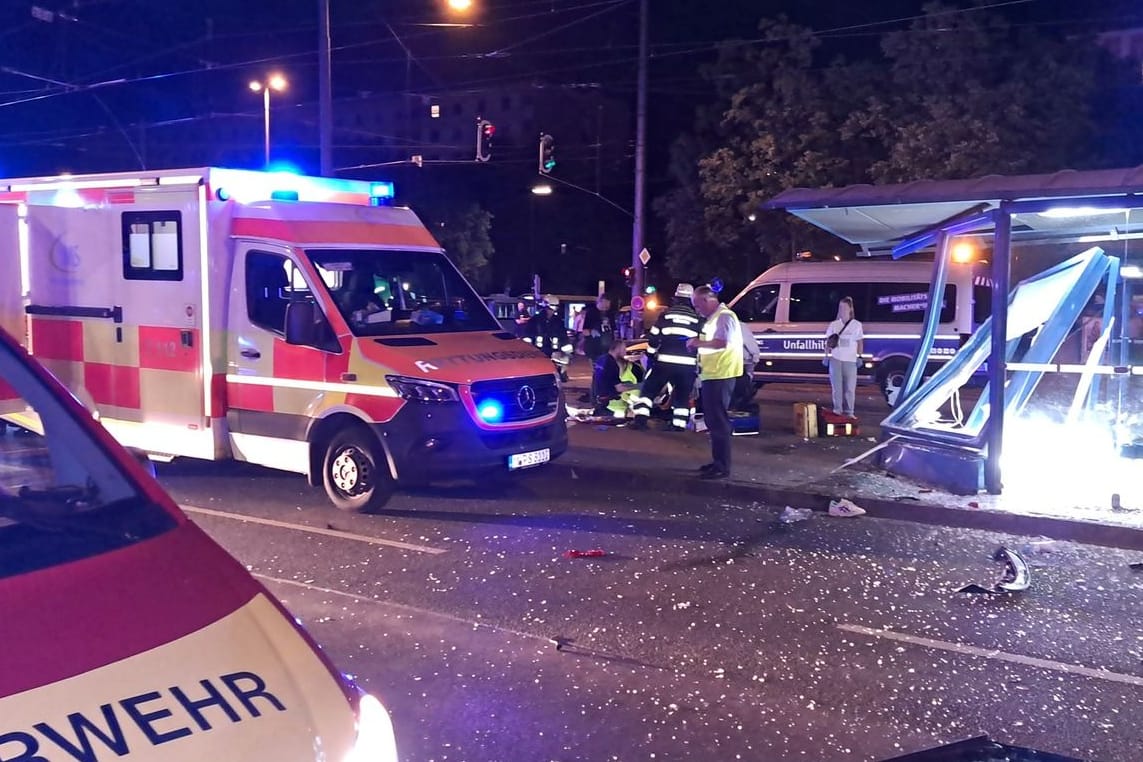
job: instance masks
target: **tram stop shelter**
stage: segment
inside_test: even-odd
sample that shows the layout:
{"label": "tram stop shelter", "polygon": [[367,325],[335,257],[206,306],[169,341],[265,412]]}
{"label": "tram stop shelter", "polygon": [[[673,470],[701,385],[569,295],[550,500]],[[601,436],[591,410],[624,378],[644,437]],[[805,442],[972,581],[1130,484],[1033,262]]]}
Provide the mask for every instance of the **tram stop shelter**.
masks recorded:
{"label": "tram stop shelter", "polygon": [[[882,423],[881,467],[959,494],[1002,491],[1020,478],[1047,489],[1095,487],[1118,503],[1118,490],[1139,481],[1143,435],[1143,166],[1134,169],[1059,172],[1045,175],[996,176],[954,181],[923,181],[894,185],[788,190],[766,203],[763,208],[785,211],[860,248],[865,256],[933,256],[933,271],[919,344],[894,409]],[[991,305],[973,311],[985,316],[951,360],[932,354],[946,281],[955,246],[968,239],[991,263]]]}

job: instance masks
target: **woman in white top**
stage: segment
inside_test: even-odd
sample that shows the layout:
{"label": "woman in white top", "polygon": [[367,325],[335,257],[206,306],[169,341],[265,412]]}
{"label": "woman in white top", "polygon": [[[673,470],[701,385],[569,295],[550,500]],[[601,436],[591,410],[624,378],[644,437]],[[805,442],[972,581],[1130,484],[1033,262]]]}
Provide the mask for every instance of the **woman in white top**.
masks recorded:
{"label": "woman in white top", "polygon": [[[826,333],[827,338],[826,351],[832,395],[833,413],[854,418],[854,411],[858,361],[863,348],[863,327],[861,322],[855,318],[852,298],[847,296],[839,301],[837,317],[828,327]],[[837,336],[835,343],[832,336]]]}

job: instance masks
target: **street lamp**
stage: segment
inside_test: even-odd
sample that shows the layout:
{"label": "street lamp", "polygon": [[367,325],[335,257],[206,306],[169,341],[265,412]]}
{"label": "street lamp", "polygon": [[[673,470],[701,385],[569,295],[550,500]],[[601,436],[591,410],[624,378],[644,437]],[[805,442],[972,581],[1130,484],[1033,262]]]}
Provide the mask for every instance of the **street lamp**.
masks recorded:
{"label": "street lamp", "polygon": [[470,10],[473,4],[472,0],[448,0],[448,7],[452,10],[458,12],[466,12]]}
{"label": "street lamp", "polygon": [[534,186],[531,188],[531,192],[535,195],[540,196],[549,196],[553,194],[553,189],[551,185],[543,184]]}
{"label": "street lamp", "polygon": [[269,76],[265,82],[251,81],[248,85],[253,92],[261,92],[263,96],[264,116],[264,154],[266,167],[270,162],[270,90],[283,91],[287,86],[287,80],[280,74],[276,73]]}

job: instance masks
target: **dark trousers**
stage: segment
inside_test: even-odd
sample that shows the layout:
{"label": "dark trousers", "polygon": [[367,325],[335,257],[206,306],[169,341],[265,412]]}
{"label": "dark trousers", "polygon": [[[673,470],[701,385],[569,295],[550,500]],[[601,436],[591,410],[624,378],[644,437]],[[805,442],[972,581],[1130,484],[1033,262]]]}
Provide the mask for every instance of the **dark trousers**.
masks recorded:
{"label": "dark trousers", "polygon": [[672,425],[679,430],[686,429],[690,414],[690,399],[696,376],[695,367],[659,362],[651,370],[641,386],[640,398],[635,405],[636,415],[650,416],[653,402],[667,384],[671,384]]}
{"label": "dark trousers", "polygon": [[737,379],[719,379],[715,380],[702,380],[701,396],[704,418],[711,439],[712,459],[713,463],[718,470],[729,473],[731,466],[731,454],[732,428],[728,412],[730,401]]}

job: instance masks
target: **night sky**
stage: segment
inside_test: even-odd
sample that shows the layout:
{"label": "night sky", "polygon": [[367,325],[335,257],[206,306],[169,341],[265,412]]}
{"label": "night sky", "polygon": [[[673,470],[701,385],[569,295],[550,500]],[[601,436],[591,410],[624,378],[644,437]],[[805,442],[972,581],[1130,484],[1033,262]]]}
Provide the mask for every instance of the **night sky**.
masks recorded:
{"label": "night sky", "polygon": [[[74,169],[126,170],[90,150],[93,133],[129,135],[166,120],[203,120],[214,114],[260,115],[260,101],[247,90],[247,82],[272,70],[282,70],[292,83],[282,102],[311,104],[317,101],[317,0],[40,0],[38,16],[52,11],[51,21],[34,17],[30,0],[0,0],[0,176],[47,174]],[[522,82],[600,83],[609,96],[634,101],[638,2],[634,0],[474,0],[476,13],[463,19],[447,9],[444,0],[332,0],[334,95],[343,100],[364,92],[401,92],[405,84],[405,48],[414,59],[411,90],[428,95]],[[668,145],[693,124],[695,109],[710,93],[698,73],[719,40],[755,38],[759,19],[783,14],[822,33],[822,56],[864,57],[876,54],[878,34],[907,25],[924,3],[914,0],[651,0],[652,34],[648,192],[651,198],[669,188]],[[1061,0],[983,1],[1015,22],[1066,33],[1143,26],[1143,7],[1125,0],[1083,4]],[[621,264],[629,246],[629,222],[613,222],[609,257]],[[535,177],[496,175],[483,191],[510,184],[515,194]],[[500,236],[522,209],[480,199],[498,210]],[[633,183],[623,180],[603,191],[629,207]],[[570,215],[593,214],[590,209],[567,204]],[[442,182],[426,170],[414,182]],[[459,28],[439,25],[464,20],[472,25]],[[630,141],[631,132],[607,139]],[[454,173],[447,182],[466,182]]]}

